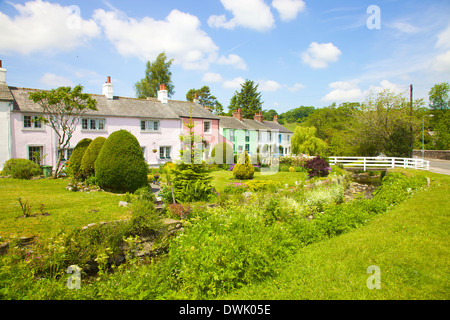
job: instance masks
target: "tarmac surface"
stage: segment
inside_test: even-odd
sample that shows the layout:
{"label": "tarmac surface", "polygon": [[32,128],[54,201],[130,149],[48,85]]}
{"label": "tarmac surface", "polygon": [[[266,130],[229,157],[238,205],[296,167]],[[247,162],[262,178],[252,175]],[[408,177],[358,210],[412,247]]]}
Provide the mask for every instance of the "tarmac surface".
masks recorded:
{"label": "tarmac surface", "polygon": [[448,160],[442,160],[426,158],[423,160],[427,160],[430,161],[430,166],[429,171],[432,172],[437,173],[450,175],[450,161]]}

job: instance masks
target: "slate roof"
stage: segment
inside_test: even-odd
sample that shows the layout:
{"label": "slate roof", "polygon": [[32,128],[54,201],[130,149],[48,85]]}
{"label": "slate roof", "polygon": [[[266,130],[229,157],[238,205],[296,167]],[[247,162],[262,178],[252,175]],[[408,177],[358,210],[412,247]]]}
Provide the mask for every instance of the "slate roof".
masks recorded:
{"label": "slate roof", "polygon": [[13,98],[9,89],[7,85],[7,84],[2,83],[1,85],[0,83],[0,100],[7,101],[12,101],[13,99]]}
{"label": "slate roof", "polygon": [[282,133],[294,133],[280,124],[272,121],[264,121],[261,123],[253,119],[243,119],[243,121],[239,121],[239,120],[231,116],[219,116],[220,121],[219,124],[222,128],[238,129],[249,130],[265,130],[269,131],[273,130],[277,130]]}
{"label": "slate roof", "polygon": [[263,124],[267,126],[268,127],[273,130],[277,130],[281,133],[293,133],[293,132],[289,130],[280,124],[276,122],[272,121],[263,121]]}
{"label": "slate roof", "polygon": [[252,130],[253,128],[249,126],[249,125],[242,121],[242,122],[237,119],[233,117],[227,116],[219,116],[220,121],[219,124],[222,128],[239,129],[248,130]]}
{"label": "slate roof", "polygon": [[[97,111],[88,111],[85,115],[100,116],[127,117],[166,119],[179,119],[179,117],[190,117],[190,109],[192,106],[192,117],[195,118],[218,119],[219,118],[201,106],[189,101],[183,101],[169,100],[167,104],[163,104],[155,98],[140,99],[114,96],[112,100],[108,100],[104,95],[91,94],[91,97],[97,101]],[[29,93],[38,91],[38,89],[21,88],[13,87],[9,87],[11,93],[14,100],[14,111],[41,113],[41,107],[28,98]]]}

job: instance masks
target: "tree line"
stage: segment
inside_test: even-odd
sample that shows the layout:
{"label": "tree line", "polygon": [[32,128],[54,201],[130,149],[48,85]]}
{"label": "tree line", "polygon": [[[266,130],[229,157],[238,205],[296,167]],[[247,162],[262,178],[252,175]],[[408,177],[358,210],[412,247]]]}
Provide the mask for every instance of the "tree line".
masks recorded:
{"label": "tree line", "polygon": [[[355,102],[334,103],[327,107],[319,108],[312,106],[300,106],[279,114],[275,109],[263,110],[262,94],[258,91],[258,84],[248,78],[241,86],[239,91],[235,91],[229,103],[228,112],[224,112],[224,107],[211,92],[208,86],[190,89],[186,95],[186,100],[192,101],[196,98],[201,105],[209,108],[214,114],[231,116],[234,111],[241,109],[244,118],[252,119],[255,113],[262,112],[264,121],[272,121],[276,114],[280,123],[293,130],[292,153],[322,154],[348,156],[356,155],[363,156],[374,156],[378,155],[410,157],[413,149],[422,149],[422,126],[424,131],[424,148],[446,150],[450,148],[449,115],[450,101],[449,97],[450,85],[445,82],[434,85],[429,92],[429,106],[425,105],[424,99],[409,100],[404,93],[399,94],[386,90],[382,92],[370,94],[363,103]],[[145,77],[135,84],[137,98],[156,97],[160,83],[165,83],[168,90],[169,97],[174,94],[174,86],[172,82],[170,69],[173,59],[168,60],[165,53],[161,53],[154,62],[147,61]]]}

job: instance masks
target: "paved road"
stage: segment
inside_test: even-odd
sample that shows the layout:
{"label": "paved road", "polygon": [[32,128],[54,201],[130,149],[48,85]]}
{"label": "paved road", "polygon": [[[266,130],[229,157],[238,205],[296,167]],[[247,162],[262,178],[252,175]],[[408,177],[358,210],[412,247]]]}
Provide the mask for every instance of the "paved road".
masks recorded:
{"label": "paved road", "polygon": [[449,160],[445,160],[429,159],[425,158],[424,160],[426,160],[430,161],[430,172],[434,172],[437,173],[450,175],[450,162]]}

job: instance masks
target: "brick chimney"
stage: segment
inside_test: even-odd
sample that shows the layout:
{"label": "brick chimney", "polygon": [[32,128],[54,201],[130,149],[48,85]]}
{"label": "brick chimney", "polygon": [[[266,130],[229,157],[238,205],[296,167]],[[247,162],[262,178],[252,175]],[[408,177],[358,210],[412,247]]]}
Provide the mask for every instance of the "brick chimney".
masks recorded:
{"label": "brick chimney", "polygon": [[278,123],[278,119],[277,115],[274,115],[273,122],[274,122]]}
{"label": "brick chimney", "polygon": [[254,120],[255,120],[261,123],[263,122],[263,118],[261,110],[259,113],[255,113]]}
{"label": "brick chimney", "polygon": [[195,104],[199,104],[199,101],[197,93],[195,93],[193,101]]}
{"label": "brick chimney", "polygon": [[2,67],[2,60],[0,60],[0,83],[2,83],[6,84],[6,72],[7,70]]}
{"label": "brick chimney", "polygon": [[161,103],[166,104],[168,103],[168,91],[166,89],[165,84],[161,84],[160,86],[160,90],[157,93],[157,98]]}
{"label": "brick chimney", "polygon": [[238,119],[239,121],[243,121],[243,119],[241,109],[240,107],[236,112],[232,112],[234,113],[232,114],[234,118]]}
{"label": "brick chimney", "polygon": [[113,85],[111,82],[111,77],[109,76],[108,75],[106,83],[103,84],[102,89],[102,93],[107,99],[108,100],[112,100],[113,98]]}

